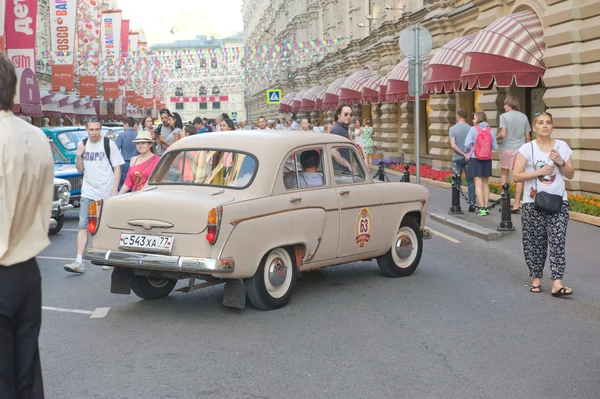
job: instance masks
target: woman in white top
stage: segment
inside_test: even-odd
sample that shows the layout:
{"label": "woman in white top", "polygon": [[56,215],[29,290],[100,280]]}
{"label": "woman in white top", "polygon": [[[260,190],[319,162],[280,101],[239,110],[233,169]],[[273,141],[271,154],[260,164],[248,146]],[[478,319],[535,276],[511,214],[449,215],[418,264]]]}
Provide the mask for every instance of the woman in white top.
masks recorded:
{"label": "woman in white top", "polygon": [[[543,112],[536,115],[532,125],[537,140],[525,144],[519,149],[513,173],[515,182],[524,182],[522,217],[523,240],[525,260],[529,269],[532,280],[530,291],[536,293],[541,292],[541,280],[549,246],[550,255],[549,259],[552,281],[552,295],[558,297],[573,294],[573,289],[564,286],[562,281],[566,265],[565,252],[567,227],[569,218],[569,208],[565,186],[564,179],[572,179],[575,172],[571,155],[573,150],[563,141],[551,138],[553,121],[551,113]],[[548,214],[536,208],[534,204],[535,196],[541,192],[562,196],[562,205],[560,211],[554,214]]]}

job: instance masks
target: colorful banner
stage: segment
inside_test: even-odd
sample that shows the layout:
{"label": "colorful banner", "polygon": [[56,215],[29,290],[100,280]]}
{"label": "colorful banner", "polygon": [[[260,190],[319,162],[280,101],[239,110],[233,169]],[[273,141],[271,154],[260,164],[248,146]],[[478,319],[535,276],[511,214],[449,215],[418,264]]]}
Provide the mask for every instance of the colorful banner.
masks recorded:
{"label": "colorful banner", "polygon": [[94,98],[98,96],[97,81],[97,76],[87,76],[81,75],[79,78],[80,93],[80,97],[88,97]]}
{"label": "colorful banner", "polygon": [[104,99],[107,100],[113,100],[118,98],[119,96],[119,85],[117,81],[111,82],[107,82],[106,80],[103,84],[104,92]]}
{"label": "colorful banner", "polygon": [[101,1],[97,0],[77,0],[77,47],[78,51],[77,58],[84,58],[93,57],[94,61],[98,59],[98,53],[100,46],[101,6]]}
{"label": "colorful banner", "polygon": [[5,29],[6,1],[4,0],[0,0],[0,51],[5,51],[6,47],[5,46]]}
{"label": "colorful banner", "polygon": [[195,96],[193,97],[170,97],[170,103],[197,103],[218,102],[228,102],[228,96]]}
{"label": "colorful banner", "polygon": [[117,80],[118,77],[115,65],[119,62],[121,35],[122,11],[102,11],[101,28],[101,48],[103,61],[109,66],[105,72],[105,78]]}
{"label": "colorful banner", "polygon": [[136,54],[139,50],[138,51],[139,37],[139,33],[135,32],[133,32],[129,34],[129,36],[128,45],[130,54]]}
{"label": "colorful banner", "polygon": [[128,20],[122,20],[121,27],[121,57],[127,57],[129,56],[128,51],[129,53],[129,35],[130,21]]}
{"label": "colorful banner", "polygon": [[[21,79],[26,70],[32,71],[35,78],[35,67],[36,63],[35,54],[36,30],[37,12],[37,0],[23,0],[13,6],[12,2],[7,4],[5,18],[6,43],[7,55],[14,63],[20,87],[28,83]],[[20,89],[18,89],[15,96],[15,110],[21,102],[21,96]],[[27,100],[23,98],[23,103]],[[39,89],[37,97],[39,98]]]}
{"label": "colorful banner", "polygon": [[52,51],[54,52],[53,58],[56,64],[73,65],[74,61],[75,43],[76,17],[77,0],[49,0],[50,12],[50,38]]}
{"label": "colorful banner", "polygon": [[70,91],[75,89],[75,85],[74,80],[75,69],[73,64],[58,64],[52,66],[51,80],[52,86],[52,91],[56,91],[65,90]]}

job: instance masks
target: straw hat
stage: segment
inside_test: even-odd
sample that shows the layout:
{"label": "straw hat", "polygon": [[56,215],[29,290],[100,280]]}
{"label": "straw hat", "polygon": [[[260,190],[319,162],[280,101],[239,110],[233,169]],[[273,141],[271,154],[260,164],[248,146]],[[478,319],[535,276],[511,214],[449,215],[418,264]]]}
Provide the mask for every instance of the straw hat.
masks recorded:
{"label": "straw hat", "polygon": [[153,143],[151,132],[143,130],[139,131],[136,137],[132,142],[137,143]]}

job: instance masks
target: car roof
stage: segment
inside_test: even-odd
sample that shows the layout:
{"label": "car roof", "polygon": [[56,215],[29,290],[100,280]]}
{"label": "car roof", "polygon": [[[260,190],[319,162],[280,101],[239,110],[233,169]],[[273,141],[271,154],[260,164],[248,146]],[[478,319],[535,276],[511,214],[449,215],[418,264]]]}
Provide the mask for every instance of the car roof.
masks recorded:
{"label": "car roof", "polygon": [[297,147],[304,146],[334,143],[347,144],[351,144],[351,141],[338,135],[310,132],[290,131],[268,130],[238,130],[236,131],[205,133],[187,137],[177,142],[170,147],[174,149],[195,148],[211,148],[215,149],[220,148],[251,153],[260,159],[278,154],[282,157],[290,151]]}
{"label": "car roof", "polygon": [[64,126],[60,127],[46,127],[42,129],[45,132],[53,132],[57,133],[71,131],[85,131],[85,128],[81,126]]}

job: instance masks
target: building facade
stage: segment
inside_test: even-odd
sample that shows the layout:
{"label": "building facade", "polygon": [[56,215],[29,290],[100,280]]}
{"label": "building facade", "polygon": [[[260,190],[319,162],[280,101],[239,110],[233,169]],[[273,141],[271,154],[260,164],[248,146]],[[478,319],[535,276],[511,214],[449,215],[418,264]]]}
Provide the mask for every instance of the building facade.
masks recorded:
{"label": "building facade", "polygon": [[163,101],[172,112],[178,112],[184,121],[190,121],[199,116],[204,118],[213,119],[219,114],[226,113],[231,117],[241,121],[246,120],[246,110],[244,98],[243,59],[243,39],[241,33],[231,37],[220,39],[203,35],[193,40],[179,40],[169,43],[152,45],[151,49],[154,53],[163,54],[165,62],[172,64],[165,67],[168,72],[166,78],[166,88]]}
{"label": "building facade", "polygon": [[[379,156],[413,161],[415,157],[414,104],[407,95],[407,75],[406,62],[398,47],[399,34],[405,27],[419,23],[427,28],[433,37],[433,49],[426,61],[424,81],[427,94],[421,99],[420,130],[420,153],[422,161],[439,169],[450,168],[452,152],[449,146],[448,130],[455,121],[455,110],[465,107],[470,112],[485,110],[492,127],[497,128],[505,96],[519,96],[522,111],[532,118],[535,113],[546,109],[554,115],[554,137],[564,140],[572,147],[576,174],[567,184],[569,191],[600,194],[600,28],[600,3],[593,0],[478,0],[474,1],[324,0],[247,0],[243,6],[246,46],[256,46],[287,41],[305,41],[344,38],[343,46],[315,62],[297,66],[293,74],[283,74],[248,93],[248,112],[251,119],[263,114],[271,118],[283,116],[279,111],[293,111],[295,117],[323,118],[332,121],[334,106],[344,98],[355,104],[355,114],[373,119],[376,151]],[[265,89],[278,86],[298,102],[288,108],[266,105]],[[379,77],[378,97],[366,95],[369,83],[365,77]],[[335,103],[307,97],[306,93],[320,92],[320,96],[334,95]],[[499,175],[499,154],[495,154],[494,175]],[[356,98],[346,95],[353,90],[360,92]]]}

